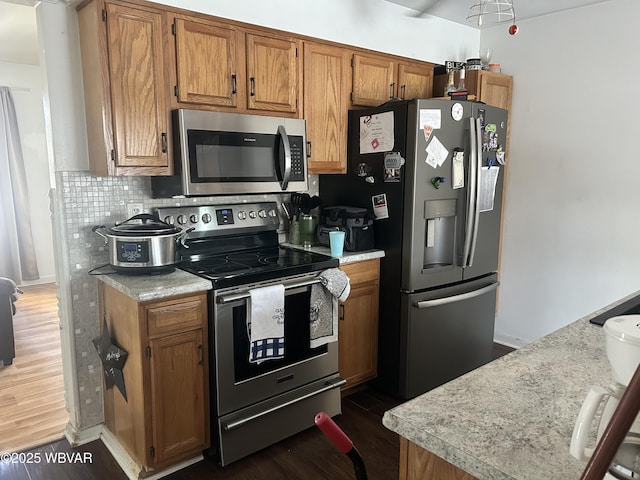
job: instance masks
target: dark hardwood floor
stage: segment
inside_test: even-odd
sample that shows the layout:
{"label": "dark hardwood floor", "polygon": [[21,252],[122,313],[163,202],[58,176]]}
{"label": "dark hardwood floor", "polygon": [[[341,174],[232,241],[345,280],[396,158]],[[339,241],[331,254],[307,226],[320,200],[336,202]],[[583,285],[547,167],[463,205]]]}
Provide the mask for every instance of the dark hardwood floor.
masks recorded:
{"label": "dark hardwood floor", "polygon": [[[165,477],[168,480],[306,480],[315,479],[350,480],[355,478],[351,461],[343,454],[316,428],[313,427],[223,468],[210,460],[205,460]],[[128,480],[126,476],[101,442],[97,441],[72,449],[65,439],[11,456],[4,455],[0,459],[0,480]],[[393,480],[398,478],[399,452],[399,440],[397,435],[384,427],[381,422],[384,412],[403,402],[371,389],[365,389],[343,398],[343,413],[333,419],[351,439],[363,458],[369,480]],[[514,349],[495,344],[493,357],[498,358]]]}

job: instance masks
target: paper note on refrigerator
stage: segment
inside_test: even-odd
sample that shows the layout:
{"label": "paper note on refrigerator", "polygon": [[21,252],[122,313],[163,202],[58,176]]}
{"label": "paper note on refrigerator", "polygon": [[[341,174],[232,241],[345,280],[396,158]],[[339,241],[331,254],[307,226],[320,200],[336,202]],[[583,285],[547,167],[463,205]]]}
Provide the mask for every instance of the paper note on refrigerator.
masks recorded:
{"label": "paper note on refrigerator", "polygon": [[433,138],[426,148],[427,156],[426,162],[434,168],[438,167],[442,165],[446,159],[449,153],[445,146],[444,146],[436,136],[433,136]]}
{"label": "paper note on refrigerator", "polygon": [[458,150],[454,150],[452,160],[452,188],[455,189],[464,188],[464,151]]}
{"label": "paper note on refrigerator", "polygon": [[378,114],[362,116],[360,118],[360,153],[362,154],[391,151],[394,146],[394,114],[392,111]]}
{"label": "paper note on refrigerator", "polygon": [[480,171],[479,192],[479,212],[491,211],[494,207],[495,191],[500,167],[496,166],[492,166],[490,167],[481,167]]}

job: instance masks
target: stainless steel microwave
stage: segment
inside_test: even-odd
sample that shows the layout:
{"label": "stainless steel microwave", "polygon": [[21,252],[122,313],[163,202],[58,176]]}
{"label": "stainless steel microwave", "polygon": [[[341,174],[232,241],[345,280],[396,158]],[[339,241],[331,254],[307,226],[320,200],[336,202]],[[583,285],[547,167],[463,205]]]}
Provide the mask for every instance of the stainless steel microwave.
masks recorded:
{"label": "stainless steel microwave", "polygon": [[168,177],[152,177],[153,197],[228,195],[308,191],[306,145],[306,122],[300,119],[183,109],[173,111],[175,175]]}

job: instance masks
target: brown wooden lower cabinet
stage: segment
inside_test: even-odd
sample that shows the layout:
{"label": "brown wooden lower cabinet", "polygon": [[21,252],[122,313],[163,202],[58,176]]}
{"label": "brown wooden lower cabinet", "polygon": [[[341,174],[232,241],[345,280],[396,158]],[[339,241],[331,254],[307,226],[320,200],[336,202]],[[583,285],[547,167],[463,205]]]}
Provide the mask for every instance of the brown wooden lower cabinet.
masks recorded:
{"label": "brown wooden lower cabinet", "polygon": [[467,473],[405,438],[400,437],[399,479],[400,480],[477,480],[477,478]]}
{"label": "brown wooden lower cabinet", "polygon": [[207,324],[207,292],[183,295],[149,302],[140,302],[99,281],[100,322],[105,318],[113,344],[128,352],[128,356],[122,370],[127,398],[123,396],[116,386],[103,390],[105,426],[134,461],[145,470],[159,470],[174,463],[195,457],[210,445],[209,422]]}
{"label": "brown wooden lower cabinet", "polygon": [[349,276],[351,289],[349,297],[345,302],[340,304],[339,321],[339,372],[341,377],[347,380],[347,384],[341,389],[345,391],[376,377],[377,373],[379,285],[379,271],[380,259],[376,259],[353,263],[339,266]]}

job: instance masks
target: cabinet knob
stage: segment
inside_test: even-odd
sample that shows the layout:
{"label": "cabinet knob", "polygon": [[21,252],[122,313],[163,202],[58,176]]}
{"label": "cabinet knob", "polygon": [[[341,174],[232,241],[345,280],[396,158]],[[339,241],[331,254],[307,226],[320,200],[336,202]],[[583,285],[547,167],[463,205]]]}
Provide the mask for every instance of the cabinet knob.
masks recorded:
{"label": "cabinet knob", "polygon": [[200,344],[199,346],[198,344],[198,349],[200,352],[200,360],[198,363],[198,365],[204,365],[204,349],[202,344]]}
{"label": "cabinet knob", "polygon": [[167,135],[164,131],[162,134],[161,132],[162,148],[162,153],[166,153],[167,151]]}
{"label": "cabinet knob", "polygon": [[312,154],[312,143],[311,141],[307,141],[307,150],[306,154],[307,158],[311,158]]}
{"label": "cabinet knob", "polygon": [[390,93],[389,98],[392,99],[394,98],[394,92],[395,82],[390,84]]}
{"label": "cabinet knob", "polygon": [[406,89],[406,85],[402,85],[401,88],[401,90],[402,92],[400,96],[403,101],[405,98]]}
{"label": "cabinet knob", "polygon": [[250,96],[255,96],[255,79],[254,77],[250,77]]}
{"label": "cabinet knob", "polygon": [[237,94],[237,78],[236,74],[232,74],[231,76],[232,80],[232,94]]}
{"label": "cabinet knob", "polygon": [[340,320],[344,321],[345,317],[345,311],[344,304],[342,303],[340,303],[339,306],[340,311],[339,316],[339,320]]}

